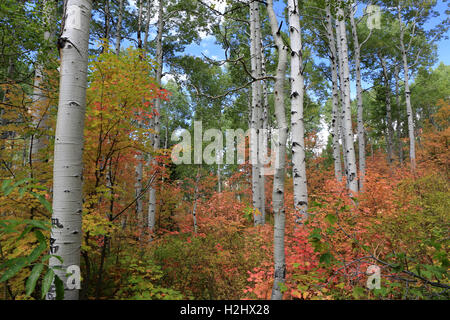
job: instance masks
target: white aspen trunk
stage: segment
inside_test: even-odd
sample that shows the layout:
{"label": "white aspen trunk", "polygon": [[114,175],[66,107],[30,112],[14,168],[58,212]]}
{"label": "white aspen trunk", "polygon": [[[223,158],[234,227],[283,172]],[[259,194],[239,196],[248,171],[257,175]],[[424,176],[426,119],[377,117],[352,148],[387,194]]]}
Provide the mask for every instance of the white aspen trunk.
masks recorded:
{"label": "white aspen trunk", "polygon": [[[266,81],[262,81],[262,88],[263,92],[262,94],[263,108],[262,106],[263,114],[263,130],[267,130],[269,126],[269,109],[268,90]],[[261,46],[261,72],[263,77],[267,76],[266,75],[266,70],[265,57],[262,45]],[[265,148],[267,145],[267,140],[265,140]]]}
{"label": "white aspen trunk", "polygon": [[[268,131],[269,123],[268,119],[269,117],[269,107],[268,94],[267,83],[264,81],[261,82],[262,86],[261,100],[262,106],[262,122],[261,126],[263,134],[259,135],[260,141],[259,148],[260,152],[266,153],[268,149],[268,142],[270,138],[270,135]],[[261,183],[261,204],[262,224],[265,224],[266,216],[266,206],[265,183],[265,168],[263,163],[260,170],[261,178],[260,185]],[[266,75],[265,59],[263,47],[261,42],[260,46],[261,62],[261,77],[265,77]],[[258,25],[257,33],[261,33],[260,25]]]}
{"label": "white aspen trunk", "polygon": [[304,95],[304,86],[302,52],[301,30],[298,0],[288,0],[289,29],[291,48],[291,107],[292,152],[293,178],[294,206],[297,223],[301,223],[308,218],[308,211],[307,213],[308,203],[305,151],[304,132],[303,111]]}
{"label": "white aspen trunk", "polygon": [[149,33],[150,23],[151,15],[150,17],[150,12],[152,0],[147,0],[147,4],[146,21],[145,32],[144,41],[144,45],[143,43],[144,50],[147,50],[148,39]]}
{"label": "white aspen trunk", "polygon": [[197,171],[196,179],[195,184],[194,198],[193,215],[193,221],[194,233],[196,234],[198,229],[197,220],[197,215],[196,217],[197,212],[197,208],[198,192],[198,186],[200,178],[200,166]]}
{"label": "white aspen trunk", "polygon": [[[135,167],[135,189],[136,205],[135,210],[137,222],[137,227],[139,228],[143,227],[144,222],[143,215],[143,211],[142,198],[140,195],[142,191],[143,169],[142,160],[143,162],[143,155],[141,151],[139,151],[136,156],[137,163]],[[137,34],[138,44],[138,49],[142,50],[142,38],[141,40],[142,24],[143,0],[139,0],[138,21],[138,30]],[[142,123],[138,119],[138,125],[141,129]]]}
{"label": "white aspen trunk", "polygon": [[[352,128],[350,91],[350,76],[349,67],[348,46],[345,22],[345,20],[338,19],[337,25],[338,24],[340,47],[341,66],[342,66],[341,70],[343,81],[343,106],[344,120],[343,124],[345,144],[345,153],[347,156],[347,163],[348,169],[346,170],[346,174],[348,186],[351,192],[358,192],[358,187],[357,170],[354,146],[354,140]],[[338,15],[341,17],[345,17],[343,8],[339,7],[338,10]],[[343,0],[339,1],[343,3]]]}
{"label": "white aspen trunk", "polygon": [[[263,81],[257,81],[258,85],[259,114],[258,125],[258,164],[259,176],[258,178],[260,205],[259,209],[260,213],[258,224],[265,225],[265,184],[264,165],[260,158],[261,154],[266,146],[266,137],[264,129],[264,125],[267,121],[266,118],[267,114],[265,108],[265,99],[263,89]],[[256,63],[257,77],[262,78],[264,73],[263,68],[264,67],[261,29],[260,14],[259,2],[255,1],[255,8],[254,12],[255,24],[255,47]]]}
{"label": "white aspen trunk", "polygon": [[416,166],[415,144],[414,121],[412,108],[411,101],[411,94],[409,82],[409,68],[407,54],[404,41],[404,35],[405,29],[402,22],[400,6],[398,12],[398,17],[400,25],[400,41],[402,58],[403,62],[404,76],[405,96],[407,113],[408,123],[408,129],[410,144],[410,157],[411,169],[414,173]]}
{"label": "white aspen trunk", "polygon": [[[341,51],[341,45],[339,33],[339,27],[336,21],[337,57],[337,61],[339,80],[339,84],[338,88],[339,94],[339,104],[340,106],[338,112],[339,139],[341,139],[343,155],[344,168],[344,172],[347,177],[348,170],[348,159],[346,151],[346,143],[344,125],[344,98],[343,73],[340,71],[343,69],[342,64],[342,58],[340,53]],[[348,181],[346,181],[347,186],[348,188]]]}
{"label": "white aspen trunk", "polygon": [[330,52],[330,62],[332,78],[332,122],[331,126],[333,142],[333,154],[335,174],[337,181],[342,181],[342,171],[341,156],[339,138],[339,97],[338,84],[337,61],[336,42],[333,30],[332,23],[332,18],[329,3],[326,8],[327,24],[327,37],[329,42]]}
{"label": "white aspen trunk", "polygon": [[[89,33],[92,4],[92,0],[68,0],[64,28],[61,38],[65,40],[61,49],[60,82],[60,90],[55,139],[54,162],[52,232],[51,230],[50,249],[51,253],[60,256],[63,260],[62,264],[58,259],[51,257],[49,263],[50,267],[62,266],[62,269],[54,271],[65,284],[65,300],[78,300],[79,290],[67,287],[66,282],[67,278],[66,273],[67,267],[73,265],[80,266],[80,259],[82,216],[82,174],[83,134],[86,103],[86,97]],[[47,295],[47,299],[55,299],[54,291]]]}
{"label": "white aspen trunk", "polygon": [[399,161],[402,166],[403,164],[403,143],[401,139],[401,118],[399,110],[400,106],[400,102],[399,83],[399,68],[396,64],[394,73],[395,79],[395,89],[396,101],[397,115],[398,113],[397,120],[396,131],[398,147],[398,151]]}
{"label": "white aspen trunk", "polygon": [[106,40],[106,44],[108,44],[109,46],[110,28],[109,24],[110,14],[110,2],[109,0],[105,0],[105,9],[104,18],[105,24],[104,39]]}
{"label": "white aspen trunk", "polygon": [[276,72],[274,90],[274,98],[275,112],[278,129],[278,135],[275,170],[273,186],[273,197],[272,195],[274,218],[274,281],[272,291],[272,300],[281,300],[283,296],[280,285],[284,284],[286,275],[285,250],[284,242],[285,238],[285,217],[284,194],[285,170],[285,164],[286,146],[288,131],[285,115],[284,100],[284,86],[287,63],[288,48],[283,42],[279,28],[277,19],[273,7],[273,0],[268,0],[267,10],[268,12],[272,35],[278,52],[278,62]]}
{"label": "white aspen trunk", "polygon": [[356,7],[354,12],[350,12],[350,17],[354,47],[355,68],[356,78],[357,104],[357,131],[359,151],[359,191],[363,190],[364,183],[365,179],[366,163],[366,155],[365,150],[366,148],[364,132],[363,111],[362,83],[361,78],[361,65],[360,51],[361,49],[358,37],[357,31],[357,27],[354,16],[354,13],[356,13]]}
{"label": "white aspen trunk", "polygon": [[386,103],[386,112],[387,134],[387,147],[388,163],[391,163],[393,158],[392,154],[393,136],[392,120],[391,103],[391,91],[389,81],[389,77],[386,62],[383,57],[379,54],[380,61],[382,66],[385,85],[386,95],[385,99]]}
{"label": "white aspen trunk", "polygon": [[[49,103],[48,95],[43,88],[44,73],[45,65],[39,60],[36,65],[32,99],[34,107],[32,111],[33,126],[38,133],[31,136],[30,149],[30,161],[32,166],[37,161],[39,161],[39,152],[46,146],[48,139],[45,135],[41,135],[38,131],[48,129],[48,117],[47,110],[42,110],[45,103]],[[56,8],[54,1],[44,0],[42,5],[43,9],[44,30],[44,38],[45,42],[50,42],[54,36],[54,31],[52,26],[54,19]],[[45,54],[45,51],[40,53]]]}
{"label": "white aspen trunk", "polygon": [[122,24],[123,6],[123,0],[119,0],[119,8],[117,24],[116,31],[116,37],[115,50],[117,55],[121,54],[120,53],[121,39],[122,39],[121,34]]}
{"label": "white aspen trunk", "polygon": [[218,193],[221,193],[222,191],[221,173],[221,171],[220,164],[217,164],[217,168],[218,184]]}
{"label": "white aspen trunk", "polygon": [[143,215],[143,207],[141,194],[142,192],[143,167],[142,160],[142,156],[140,156],[136,158],[138,158],[138,162],[135,167],[135,190],[136,204],[135,211],[137,219],[137,226],[141,228],[144,222]]}
{"label": "white aspen trunk", "polygon": [[[158,28],[156,42],[156,61],[157,59],[156,81],[159,87],[161,87],[161,82],[163,62],[162,36],[164,27],[163,10],[164,2],[163,0],[159,0],[158,17]],[[155,224],[156,204],[156,190],[152,185],[149,190],[149,198],[148,221],[148,227],[151,233],[154,231]],[[156,114],[153,119],[154,123],[154,136],[153,148],[156,152],[160,147],[160,106],[161,102],[159,98],[155,98],[155,105],[154,103]],[[153,158],[153,165],[156,165],[156,160],[155,162]]]}
{"label": "white aspen trunk", "polygon": [[137,45],[139,49],[142,49],[142,41],[141,37],[142,27],[142,22],[143,4],[143,0],[139,0],[138,3],[138,30],[137,35],[138,45]]}
{"label": "white aspen trunk", "polygon": [[[252,107],[250,148],[252,168],[252,199],[254,211],[254,224],[259,225],[263,224],[262,219],[262,200],[261,196],[262,192],[261,179],[262,175],[261,172],[262,167],[259,160],[259,151],[260,147],[258,139],[259,131],[262,125],[261,118],[262,112],[261,108],[262,96],[262,92],[261,81],[254,81],[252,84]],[[261,57],[260,48],[261,40],[258,33],[259,27],[259,4],[254,1],[250,3],[250,42],[251,64],[251,70],[253,78],[259,78],[261,74],[260,70],[261,66],[260,57]]]}

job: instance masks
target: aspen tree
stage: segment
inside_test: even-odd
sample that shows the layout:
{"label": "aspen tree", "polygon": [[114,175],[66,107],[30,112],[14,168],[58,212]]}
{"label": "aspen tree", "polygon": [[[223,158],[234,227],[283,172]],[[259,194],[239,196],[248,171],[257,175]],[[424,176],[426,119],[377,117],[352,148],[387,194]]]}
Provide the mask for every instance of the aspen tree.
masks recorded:
{"label": "aspen tree", "polygon": [[[43,106],[49,102],[47,94],[43,88],[44,76],[45,67],[41,57],[38,61],[35,68],[35,77],[33,85],[33,94],[32,98],[34,107],[32,111],[33,121],[33,125],[36,131],[40,129],[47,129],[48,125],[48,117],[47,110],[43,110]],[[52,25],[54,22],[54,17],[56,9],[55,1],[45,0],[42,5],[43,9],[44,37],[46,44],[50,42],[54,36],[54,31]],[[38,160],[38,154],[46,145],[46,137],[38,132],[32,135],[30,145],[30,160],[31,164]],[[41,54],[45,54],[49,52],[41,52]]]}
{"label": "aspen tree", "polygon": [[[156,77],[156,82],[159,87],[161,87],[161,83],[163,63],[163,58],[162,37],[165,23],[164,21],[163,12],[164,0],[159,0],[158,17],[158,27],[156,41],[156,60],[157,64]],[[155,116],[153,118],[154,131],[153,140],[153,148],[156,152],[160,147],[160,112],[161,100],[158,98],[156,98],[154,104],[154,108],[156,112]],[[152,185],[149,190],[148,224],[150,232],[154,231],[155,224],[156,204],[156,190]],[[153,158],[153,165],[156,165],[156,162]]]}
{"label": "aspen tree", "polygon": [[278,61],[276,70],[274,90],[275,115],[277,120],[278,132],[277,147],[272,199],[273,203],[274,221],[274,281],[272,291],[272,300],[278,300],[282,299],[281,285],[285,284],[286,270],[284,243],[285,233],[285,214],[284,193],[285,171],[285,163],[286,147],[288,130],[284,107],[284,86],[287,63],[288,48],[284,43],[281,34],[281,26],[278,25],[278,21],[273,8],[273,0],[268,0],[267,9],[270,23],[271,31],[278,54]]}
{"label": "aspen tree", "polygon": [[342,181],[342,167],[340,150],[339,135],[339,126],[340,122],[339,115],[339,97],[338,78],[337,55],[335,35],[334,34],[332,24],[332,19],[330,6],[331,5],[327,4],[326,9],[326,13],[327,25],[326,23],[327,36],[329,44],[330,54],[330,62],[332,78],[332,120],[331,127],[332,131],[333,155],[335,174],[337,181]]}
{"label": "aspen tree", "polygon": [[304,134],[303,110],[304,88],[302,50],[301,30],[298,0],[288,0],[288,11],[289,27],[291,50],[291,93],[290,97],[291,101],[292,157],[293,173],[294,209],[297,216],[297,222],[304,220],[308,217],[307,209],[308,205],[307,183]]}
{"label": "aspen tree", "polygon": [[[343,96],[343,103],[342,107],[343,113],[343,125],[345,144],[344,152],[347,157],[347,165],[346,174],[348,187],[351,192],[358,192],[358,185],[356,161],[354,146],[354,140],[352,127],[351,112],[350,87],[350,74],[349,67],[348,44],[346,30],[344,9],[340,6],[338,6],[338,19],[337,23],[339,36],[338,40],[340,43],[339,50],[339,54],[341,58],[340,69],[343,81],[341,84],[341,88]],[[345,1],[340,0],[341,4]]]}
{"label": "aspen tree", "polygon": [[356,12],[357,8],[355,5],[355,9],[350,8],[350,18],[352,33],[354,49],[355,70],[356,78],[357,109],[357,131],[359,151],[359,190],[363,190],[366,168],[366,161],[365,148],[366,148],[364,132],[363,111],[362,83],[361,76],[361,46],[358,36],[357,29],[357,25],[354,16]]}
{"label": "aspen tree", "polygon": [[50,245],[51,253],[57,255],[62,258],[63,262],[56,258],[52,257],[49,262],[50,267],[60,266],[62,269],[55,269],[55,273],[65,283],[65,300],[77,300],[79,295],[79,288],[67,285],[66,271],[69,266],[80,266],[80,261],[82,214],[82,168],[84,120],[85,116],[88,57],[89,33],[92,5],[92,0],[68,0],[64,17],[64,27],[59,41],[61,54],[59,103],[55,136],[54,163],[52,227]]}

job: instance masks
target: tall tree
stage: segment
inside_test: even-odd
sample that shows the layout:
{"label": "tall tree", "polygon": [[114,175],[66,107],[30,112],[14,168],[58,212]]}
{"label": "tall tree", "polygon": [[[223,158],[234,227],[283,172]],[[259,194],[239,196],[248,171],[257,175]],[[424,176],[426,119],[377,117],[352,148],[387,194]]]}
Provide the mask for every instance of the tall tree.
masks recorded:
{"label": "tall tree", "polygon": [[343,81],[341,84],[341,88],[343,96],[343,103],[342,107],[343,115],[343,125],[345,144],[344,142],[345,147],[344,152],[347,158],[347,164],[346,173],[348,188],[353,192],[358,192],[358,184],[355,153],[354,146],[351,113],[350,86],[349,55],[348,57],[348,45],[345,20],[346,16],[344,12],[345,4],[345,0],[340,0],[337,10],[337,26],[338,40],[340,43],[339,49],[340,63],[340,71]]}
{"label": "tall tree", "polygon": [[284,194],[285,168],[286,145],[288,132],[284,104],[284,87],[287,65],[288,46],[284,42],[281,33],[281,25],[279,26],[273,5],[273,0],[268,0],[267,10],[272,34],[278,54],[278,61],[276,70],[274,90],[274,96],[275,112],[277,123],[278,138],[276,142],[277,146],[276,151],[275,170],[272,195],[274,218],[274,281],[272,291],[272,300],[278,300],[282,299],[282,290],[281,285],[285,283],[286,269],[284,245],[285,235],[285,217]]}
{"label": "tall tree", "polygon": [[[157,64],[156,77],[156,82],[159,87],[161,87],[161,82],[163,66],[163,49],[162,40],[165,23],[164,16],[164,0],[159,0],[158,15],[158,27],[156,39],[156,60]],[[154,132],[153,137],[153,148],[156,152],[160,147],[160,110],[161,102],[159,98],[156,98],[154,104],[155,105],[154,109],[156,113],[153,122],[153,128]],[[156,189],[152,185],[149,190],[148,222],[148,227],[151,233],[154,231],[155,224],[156,204]],[[156,165],[156,161],[154,159],[152,164]]]}
{"label": "tall tree", "polygon": [[364,185],[366,167],[365,148],[364,126],[363,115],[362,81],[361,76],[361,48],[371,35],[371,32],[361,45],[358,36],[357,22],[355,20],[355,16],[357,9],[356,4],[354,9],[350,8],[350,18],[352,33],[354,49],[355,69],[356,78],[357,108],[357,129],[359,152],[359,189],[362,190]]}
{"label": "tall tree", "polygon": [[[259,80],[252,83],[251,118],[251,141],[250,150],[252,158],[252,193],[254,212],[254,221],[255,225],[259,225],[264,224],[265,217],[264,212],[264,181],[263,170],[260,159],[262,150],[259,142],[264,134],[262,130],[263,126],[263,120],[264,114],[262,109],[263,95],[262,81]],[[259,3],[253,0],[250,4],[250,43],[251,67],[252,77],[255,79],[261,78],[262,72],[261,26],[260,22]]]}
{"label": "tall tree", "polygon": [[291,50],[291,94],[290,96],[291,102],[292,158],[293,172],[294,206],[298,221],[305,220],[308,216],[307,208],[308,204],[307,183],[306,170],[305,147],[304,134],[303,111],[304,87],[301,32],[300,17],[298,2],[297,0],[288,0],[289,27]]}
{"label": "tall tree", "polygon": [[437,40],[441,39],[448,29],[450,18],[447,17],[432,29],[426,32],[424,25],[433,17],[439,15],[434,9],[437,3],[437,0],[429,1],[423,1],[399,0],[397,1],[387,1],[386,5],[396,8],[397,12],[397,21],[399,29],[399,45],[395,46],[400,54],[403,65],[403,69],[405,93],[406,110],[408,122],[408,131],[410,146],[410,158],[411,170],[415,172],[416,164],[415,139],[414,117],[411,101],[411,97],[410,80],[416,67],[419,63],[422,56],[428,52],[431,45]]}
{"label": "tall tree", "polygon": [[[39,153],[46,145],[46,135],[39,132],[48,129],[48,107],[49,109],[48,95],[45,91],[44,86],[45,63],[44,62],[49,53],[48,51],[49,47],[48,45],[42,47],[35,69],[35,77],[33,87],[33,103],[34,105],[32,109],[33,120],[33,124],[35,132],[31,137],[30,150],[30,158],[31,166],[35,161],[39,161]],[[50,42],[54,36],[54,30],[53,26],[56,12],[56,4],[54,1],[44,0],[42,7],[43,12],[44,36],[44,42]]]}
{"label": "tall tree", "polygon": [[342,181],[342,170],[341,155],[339,139],[340,126],[339,107],[339,99],[338,76],[338,66],[335,34],[333,30],[333,18],[331,12],[330,4],[326,3],[326,33],[329,46],[329,57],[331,70],[332,94],[332,117],[331,124],[333,144],[333,153],[335,176],[338,181]]}
{"label": "tall tree", "polygon": [[70,300],[78,299],[78,288],[66,285],[67,276],[66,271],[70,265],[80,266],[80,257],[82,226],[82,179],[83,133],[86,104],[87,71],[88,59],[89,30],[92,6],[92,0],[68,0],[64,17],[64,27],[59,41],[61,54],[59,103],[55,137],[53,191],[53,205],[51,239],[51,253],[60,256],[63,262],[56,258],[52,257],[49,262],[50,267],[61,266],[56,272],[58,276],[65,284],[65,299]]}

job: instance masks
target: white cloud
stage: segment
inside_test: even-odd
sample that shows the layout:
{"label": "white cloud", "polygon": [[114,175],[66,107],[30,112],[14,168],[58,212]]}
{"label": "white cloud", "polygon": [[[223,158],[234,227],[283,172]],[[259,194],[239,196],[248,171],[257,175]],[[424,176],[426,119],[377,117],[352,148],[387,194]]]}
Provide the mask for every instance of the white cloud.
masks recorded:
{"label": "white cloud", "polygon": [[[166,74],[162,77],[161,81],[163,85],[167,83],[168,81],[176,79],[175,78],[173,74]],[[187,79],[187,75],[186,74],[182,74],[178,76],[179,80],[184,81],[188,80]]]}

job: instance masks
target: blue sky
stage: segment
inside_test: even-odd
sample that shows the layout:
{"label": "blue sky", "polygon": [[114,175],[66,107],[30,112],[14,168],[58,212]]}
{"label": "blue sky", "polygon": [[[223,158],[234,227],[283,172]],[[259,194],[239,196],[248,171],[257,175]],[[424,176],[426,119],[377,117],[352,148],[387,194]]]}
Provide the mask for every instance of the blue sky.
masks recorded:
{"label": "blue sky", "polygon": [[[215,39],[211,36],[203,39],[199,46],[195,44],[191,45],[186,48],[185,53],[197,56],[201,56],[202,52],[206,55],[211,58],[215,58],[222,59],[224,58],[223,50],[219,46],[215,44]],[[439,61],[438,63],[443,62],[448,65],[450,65],[450,39],[445,40],[438,41],[438,57]],[[440,0],[436,7],[436,11],[440,12],[440,16],[432,19],[424,26],[428,29],[430,29],[443,20],[445,16],[445,11],[448,5],[441,0]],[[284,7],[282,1],[276,1],[275,4],[275,10],[279,17],[277,18],[281,19],[281,12]],[[360,7],[358,11],[362,11],[362,7]]]}
{"label": "blue sky", "polygon": [[[212,59],[224,59],[224,51],[216,44],[213,36],[206,36],[199,45],[194,44],[186,47],[185,53],[196,56],[202,56],[202,53]],[[446,65],[450,65],[450,39],[438,41],[438,60],[435,67],[443,61]],[[425,26],[427,30],[431,29],[443,20],[446,16],[445,11],[448,5],[441,0],[439,0],[435,10],[441,13],[439,17],[432,18]],[[275,9],[279,20],[283,20],[282,14],[281,14],[284,7],[283,1],[277,1],[275,4]],[[323,143],[326,143],[328,134],[327,126],[325,126],[319,134]],[[353,80],[351,87],[351,94],[352,100],[356,95],[356,85]],[[363,88],[371,87],[371,83],[363,83]],[[358,11],[362,13],[362,5]]]}

